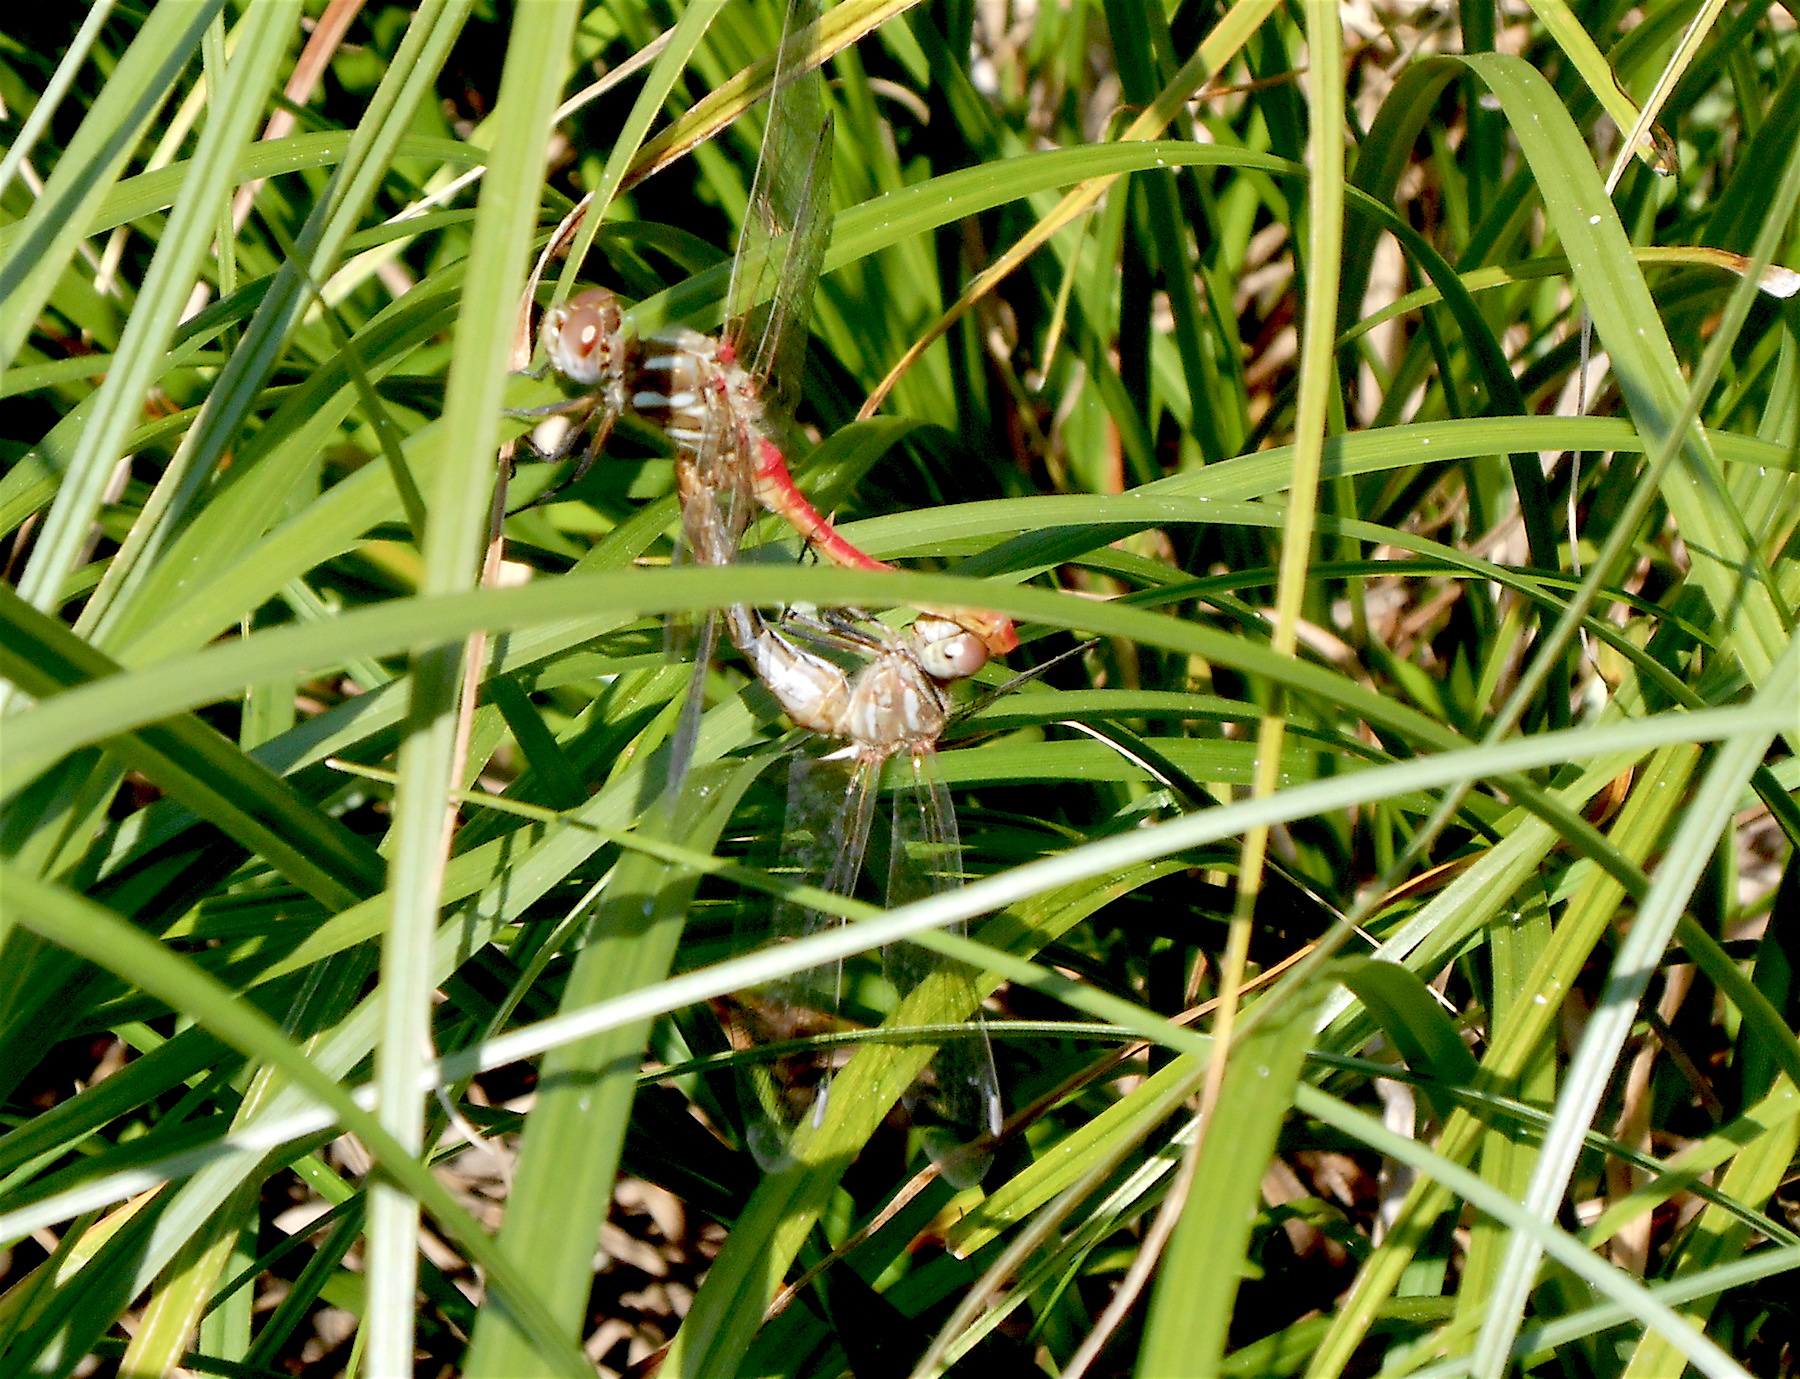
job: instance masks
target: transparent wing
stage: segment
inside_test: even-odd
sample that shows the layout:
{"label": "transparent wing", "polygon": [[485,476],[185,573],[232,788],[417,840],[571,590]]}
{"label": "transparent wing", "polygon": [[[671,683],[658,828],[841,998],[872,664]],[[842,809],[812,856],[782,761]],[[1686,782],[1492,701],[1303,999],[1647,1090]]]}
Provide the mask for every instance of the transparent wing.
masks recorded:
{"label": "transparent wing", "polygon": [[679,788],[691,766],[703,716],[708,669],[717,643],[718,613],[708,613],[695,631],[682,619],[672,616],[666,630],[667,654],[673,659],[681,659],[684,654],[691,654],[693,669],[680,714],[670,740],[667,778],[668,798],[674,800],[680,797]]}
{"label": "transparent wing", "polygon": [[682,533],[692,560],[703,565],[715,566],[735,563],[739,545],[757,504],[750,490],[749,467],[741,451],[746,440],[736,414],[728,405],[706,407],[698,441],[690,453],[677,449],[676,478],[682,505]]}
{"label": "transparent wing", "polygon": [[786,12],[772,82],[768,120],[727,300],[726,336],[753,377],[763,385],[764,412],[770,427],[779,433],[797,395],[811,303],[830,228],[829,206],[832,132],[826,109],[824,80],[812,55],[812,25],[819,15],[814,0],[791,0]]}
{"label": "transparent wing", "polygon": [[[696,455],[678,454],[675,469],[681,504],[681,535],[674,550],[674,563],[730,564],[747,521],[752,502],[740,478],[713,457],[729,441],[730,427],[719,409],[708,409]],[[693,660],[693,676],[670,744],[668,786],[678,788],[691,764],[703,713],[707,673],[717,642],[718,614],[708,612],[695,633],[687,614],[672,614],[666,625],[665,653],[672,661]],[[678,798],[678,790],[670,789],[669,798]]]}
{"label": "transparent wing", "polygon": [[[907,1102],[922,1130],[927,1149],[947,1180],[957,1187],[971,1186],[985,1174],[992,1150],[973,1147],[970,1142],[1000,1129],[1001,1104],[991,1044],[981,1020],[974,971],[916,945],[898,943],[883,951],[889,978],[906,1003],[910,1023],[950,1023],[974,1017],[970,1032],[940,1044],[932,1069],[908,1095]],[[934,753],[914,755],[910,780],[894,799],[887,897],[890,909],[962,884],[962,849],[948,790],[933,769]]]}
{"label": "transparent wing", "polygon": [[[859,875],[872,824],[877,767],[797,754],[790,763],[782,852],[778,869],[788,877],[840,893],[848,893]],[[798,1051],[777,1061],[746,1064],[739,1081],[748,1145],[764,1171],[778,1171],[790,1162],[789,1146],[794,1131],[805,1119],[822,1119],[835,1053]],[[847,971],[842,963],[806,970],[786,980],[732,997],[733,1038],[740,1047],[783,1043],[840,1027]],[[739,935],[742,948],[789,941],[841,922],[785,900],[776,904],[771,934],[749,921],[750,931]]]}
{"label": "transparent wing", "polygon": [[779,270],[762,329],[753,336],[754,348],[745,351],[752,376],[764,380],[763,395],[766,424],[779,436],[794,413],[801,386],[812,303],[830,231],[830,171],[833,129],[828,118],[813,131],[811,148],[794,155],[802,158],[800,199],[786,225],[785,238],[778,244]]}

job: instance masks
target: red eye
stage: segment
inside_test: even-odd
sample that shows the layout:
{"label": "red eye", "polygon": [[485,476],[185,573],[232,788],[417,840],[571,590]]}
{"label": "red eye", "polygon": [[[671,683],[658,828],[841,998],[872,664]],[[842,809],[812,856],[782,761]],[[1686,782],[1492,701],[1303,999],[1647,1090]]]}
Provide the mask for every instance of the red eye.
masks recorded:
{"label": "red eye", "polygon": [[975,635],[948,621],[934,618],[921,618],[914,623],[914,632],[918,640],[918,663],[936,680],[951,680],[967,678],[978,672],[988,661],[988,650]]}
{"label": "red eye", "polygon": [[604,289],[589,289],[546,313],[540,329],[540,341],[552,366],[572,381],[581,384],[592,384],[599,381],[617,354],[622,318],[614,294]]}

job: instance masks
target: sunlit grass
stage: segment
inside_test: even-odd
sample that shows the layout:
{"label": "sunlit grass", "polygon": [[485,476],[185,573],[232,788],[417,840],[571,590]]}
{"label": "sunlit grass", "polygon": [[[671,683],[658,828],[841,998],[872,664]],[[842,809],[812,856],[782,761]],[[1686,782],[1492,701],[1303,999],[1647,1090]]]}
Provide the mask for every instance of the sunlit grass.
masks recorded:
{"label": "sunlit grass", "polygon": [[[552,389],[506,374],[528,264],[575,199],[599,186],[614,197],[572,279],[618,290],[640,330],[673,319],[714,330],[758,155],[778,4],[695,5],[640,68],[672,18],[650,7],[370,5],[338,33],[324,5],[191,3],[73,13],[1,21],[3,392],[0,786],[4,786],[0,1374],[618,1374],[660,1352],[661,1374],[1609,1374],[1796,1373],[1787,1181],[1800,1136],[1792,915],[1798,904],[1795,316],[1764,260],[1794,266],[1793,26],[1783,10],[1721,13],[1681,48],[1689,9],[1641,9],[1605,27],[1390,7],[886,7],[846,0],[820,29],[834,144],[833,215],[793,435],[802,487],[895,577],[821,567],[771,520],[753,527],[736,570],[669,569],[677,514],[666,444],[629,417],[579,484],[526,507],[561,471],[519,444],[500,577],[482,567],[494,461]],[[792,733],[739,661],[719,659],[689,794],[665,808],[662,755],[688,675],[662,655],[664,615],[741,602],[992,606],[1018,621],[1021,650],[981,674],[940,755],[960,816],[969,886],[879,919],[873,888],[839,907],[881,928],[745,955],[732,938],[768,915]],[[979,1189],[931,1180],[921,1137],[890,1112],[923,1051],[860,1036],[793,1168],[764,1178],[744,1148],[729,1049],[707,999],[899,932],[982,966],[1009,1122]],[[1657,138],[1615,165],[1625,123],[1654,91]],[[1311,66],[1343,42],[1341,94]]]}

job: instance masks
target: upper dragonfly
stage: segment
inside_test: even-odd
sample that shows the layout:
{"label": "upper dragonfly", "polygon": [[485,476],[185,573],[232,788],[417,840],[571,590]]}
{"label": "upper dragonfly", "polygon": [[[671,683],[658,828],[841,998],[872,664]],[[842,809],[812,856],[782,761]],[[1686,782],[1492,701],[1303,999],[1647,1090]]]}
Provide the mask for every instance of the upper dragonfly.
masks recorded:
{"label": "upper dragonfly", "polygon": [[[630,338],[616,297],[604,288],[589,289],[545,313],[539,338],[552,367],[589,393],[576,402],[594,415],[593,434],[577,473],[589,466],[619,416],[628,407],[664,429],[674,448],[685,514],[694,493],[710,493],[713,510],[702,523],[684,517],[684,534],[701,564],[730,563],[758,504],[784,519],[823,557],[849,568],[893,570],[840,535],[795,485],[781,442],[798,392],[813,297],[829,234],[831,124],[825,113],[822,75],[802,45],[814,7],[795,1],[788,9],[772,81],[770,113],[728,294],[725,329],[716,339],[677,325],[639,341]],[[930,610],[972,633],[990,658],[1017,649],[1016,631],[1006,617],[974,608],[935,608]]]}

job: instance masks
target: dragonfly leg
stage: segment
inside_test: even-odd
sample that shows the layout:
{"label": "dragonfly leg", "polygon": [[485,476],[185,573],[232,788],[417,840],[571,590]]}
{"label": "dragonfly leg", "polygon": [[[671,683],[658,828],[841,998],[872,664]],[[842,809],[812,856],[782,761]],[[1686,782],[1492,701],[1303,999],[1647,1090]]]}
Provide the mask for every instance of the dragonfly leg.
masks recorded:
{"label": "dragonfly leg", "polygon": [[[531,408],[505,408],[504,414],[511,417],[524,418],[562,416],[590,409],[597,405],[595,399],[590,396],[580,396]],[[527,377],[535,376],[527,373]]]}

